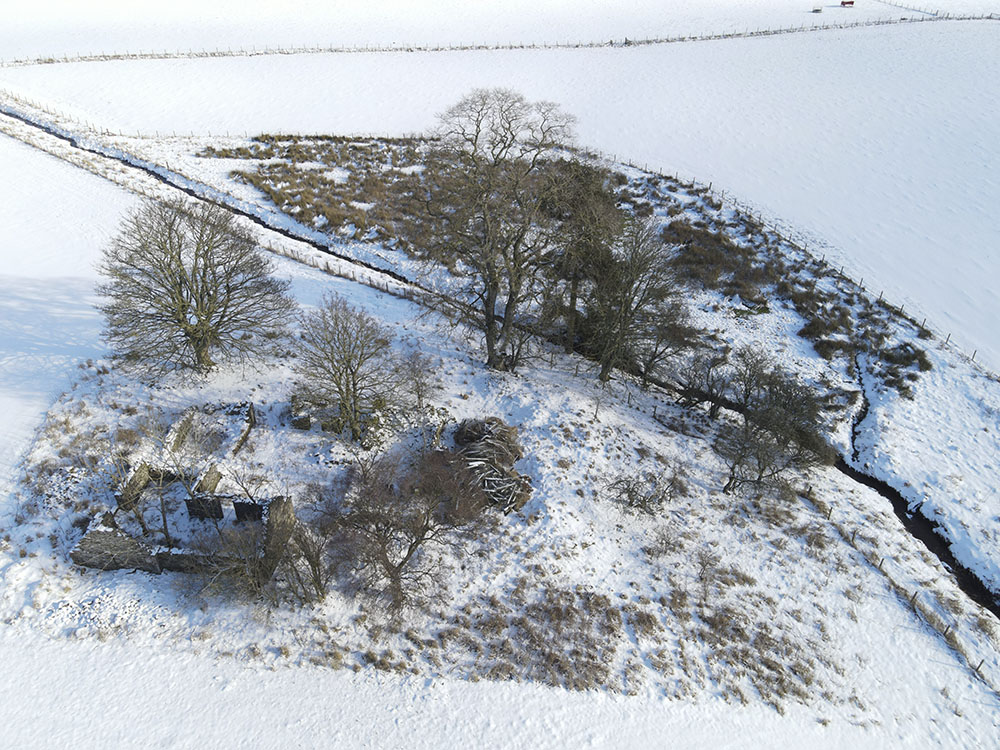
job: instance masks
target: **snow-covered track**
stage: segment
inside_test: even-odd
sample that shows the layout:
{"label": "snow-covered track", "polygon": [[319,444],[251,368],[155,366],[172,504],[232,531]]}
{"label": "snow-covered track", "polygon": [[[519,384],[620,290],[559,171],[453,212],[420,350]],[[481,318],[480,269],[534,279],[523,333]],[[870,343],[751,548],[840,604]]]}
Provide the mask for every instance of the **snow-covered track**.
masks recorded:
{"label": "snow-covered track", "polygon": [[[265,240],[262,244],[267,249],[391,293],[408,294],[421,289],[420,285],[397,272],[351,256],[337,250],[324,235],[306,230],[297,231],[275,223],[270,212],[260,206],[239,199],[173,171],[164,166],[139,158],[120,149],[103,144],[91,136],[75,132],[17,105],[13,98],[0,96],[0,131],[82,167],[147,197],[162,199],[178,192],[193,198],[220,206],[248,221],[269,235],[303,244],[327,257],[335,258],[339,265],[306,256],[287,247]],[[20,129],[4,127],[3,118],[15,121],[46,137],[49,143],[43,144]],[[69,151],[54,146],[52,139],[70,147]],[[167,193],[150,188],[167,187]]]}

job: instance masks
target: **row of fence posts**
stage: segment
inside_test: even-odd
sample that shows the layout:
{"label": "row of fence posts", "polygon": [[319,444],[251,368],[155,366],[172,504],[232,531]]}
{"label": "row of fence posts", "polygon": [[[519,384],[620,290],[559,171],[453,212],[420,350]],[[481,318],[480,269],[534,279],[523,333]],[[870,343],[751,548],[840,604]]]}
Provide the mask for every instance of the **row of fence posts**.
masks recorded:
{"label": "row of fence posts", "polygon": [[791,26],[740,31],[632,39],[601,41],[503,43],[439,44],[343,45],[261,48],[247,47],[208,50],[129,52],[78,53],[0,60],[0,67],[17,67],[47,64],[123,60],[186,59],[304,54],[485,51],[553,49],[574,49],[643,46],[775,35],[923,22],[941,20],[970,21],[1000,20],[1000,14],[953,14],[943,11],[919,9],[887,1],[891,6],[926,15],[919,18],[877,18],[841,23]]}

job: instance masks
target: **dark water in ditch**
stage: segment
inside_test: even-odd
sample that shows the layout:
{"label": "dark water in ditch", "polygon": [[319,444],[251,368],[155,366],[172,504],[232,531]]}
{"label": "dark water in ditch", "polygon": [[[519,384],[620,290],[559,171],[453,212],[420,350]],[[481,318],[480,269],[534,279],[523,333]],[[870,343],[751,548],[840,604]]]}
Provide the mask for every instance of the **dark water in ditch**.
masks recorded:
{"label": "dark water in ditch", "polygon": [[885,482],[860,471],[849,465],[842,457],[837,459],[836,468],[853,480],[871,488],[890,501],[896,515],[910,534],[919,541],[947,567],[954,575],[960,588],[973,600],[1000,618],[1000,598],[993,594],[977,576],[958,562],[951,551],[949,542],[940,532],[937,525],[918,511],[911,514],[908,510],[908,502],[897,490]]}
{"label": "dark water in ditch", "polygon": [[[958,562],[952,553],[949,540],[942,534],[937,524],[926,517],[918,510],[911,514],[907,501],[900,492],[886,482],[856,468],[847,462],[844,457],[839,457],[835,465],[838,470],[853,480],[868,487],[890,501],[895,514],[909,534],[922,543],[927,550],[936,556],[955,577],[959,587],[968,597],[1000,618],[1000,597],[989,589],[978,576]],[[862,389],[862,406],[852,428],[852,445],[853,463],[859,463],[859,450],[857,446],[857,434],[869,411],[869,402]]]}

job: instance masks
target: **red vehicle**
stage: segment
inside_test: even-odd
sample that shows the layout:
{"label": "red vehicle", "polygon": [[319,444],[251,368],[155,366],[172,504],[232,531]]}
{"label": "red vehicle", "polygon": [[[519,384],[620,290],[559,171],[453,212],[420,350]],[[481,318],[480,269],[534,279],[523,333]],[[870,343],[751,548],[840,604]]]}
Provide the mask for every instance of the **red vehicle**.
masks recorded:
{"label": "red vehicle", "polygon": [[853,7],[854,5],[854,0],[841,0],[841,7]]}

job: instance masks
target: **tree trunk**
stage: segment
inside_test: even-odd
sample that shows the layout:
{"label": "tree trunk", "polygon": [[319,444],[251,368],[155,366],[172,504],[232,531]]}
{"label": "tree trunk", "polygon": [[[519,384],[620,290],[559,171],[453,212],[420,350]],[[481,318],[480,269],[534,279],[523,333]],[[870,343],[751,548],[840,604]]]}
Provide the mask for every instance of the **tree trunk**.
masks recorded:
{"label": "tree trunk", "polygon": [[598,377],[600,382],[607,382],[610,378],[611,373],[613,369],[613,359],[609,357],[604,360]]}
{"label": "tree trunk", "polygon": [[498,334],[495,310],[498,292],[495,287],[491,286],[486,295],[484,302],[485,339],[487,351],[487,366],[493,369],[502,369],[502,354],[498,352],[497,342]]}
{"label": "tree trunk", "polygon": [[569,311],[567,317],[567,328],[565,344],[565,353],[572,354],[575,350],[575,346],[577,322],[577,309],[579,286],[579,274],[573,274],[570,284],[569,295]]}
{"label": "tree trunk", "polygon": [[194,350],[196,361],[196,369],[201,372],[207,372],[214,364],[210,356],[210,348],[207,341],[203,339],[196,339],[192,345]]}
{"label": "tree trunk", "polygon": [[163,487],[159,487],[159,500],[162,523],[162,530],[165,540],[166,546],[173,547],[174,545],[172,538],[169,532],[167,514],[166,501],[163,490]]}
{"label": "tree trunk", "polygon": [[737,480],[735,466],[731,468],[728,480],[722,490],[723,494],[728,494],[736,488]]}
{"label": "tree trunk", "polygon": [[358,442],[361,438],[361,424],[359,399],[357,391],[357,385],[355,382],[348,409],[347,408],[345,416],[351,432],[352,440]]}

